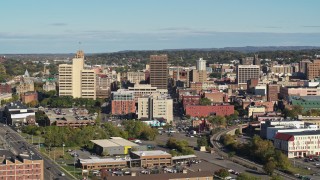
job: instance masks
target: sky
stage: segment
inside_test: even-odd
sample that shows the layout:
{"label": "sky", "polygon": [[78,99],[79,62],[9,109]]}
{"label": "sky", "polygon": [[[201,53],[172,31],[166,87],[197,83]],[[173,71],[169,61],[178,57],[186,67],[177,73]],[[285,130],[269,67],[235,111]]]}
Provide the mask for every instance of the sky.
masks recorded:
{"label": "sky", "polygon": [[320,27],[319,14],[320,0],[300,0],[26,0],[0,1],[0,54],[51,53],[72,53],[79,49],[83,49],[87,53],[93,53],[112,52],[126,50],[150,50],[196,48],[210,48],[256,46],[320,46]]}

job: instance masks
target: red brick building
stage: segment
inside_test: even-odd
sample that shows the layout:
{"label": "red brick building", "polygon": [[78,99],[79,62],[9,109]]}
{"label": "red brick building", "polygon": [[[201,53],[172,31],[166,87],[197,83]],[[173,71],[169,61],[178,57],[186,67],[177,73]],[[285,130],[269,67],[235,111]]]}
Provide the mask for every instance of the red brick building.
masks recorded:
{"label": "red brick building", "polygon": [[182,95],[182,100],[183,108],[185,109],[187,105],[199,105],[200,103],[200,97],[201,99],[200,95]]}
{"label": "red brick building", "polygon": [[28,92],[21,95],[22,102],[26,104],[32,102],[32,101],[36,101],[38,100],[38,96],[37,92]]}
{"label": "red brick building", "polygon": [[197,94],[199,94],[199,93],[202,89],[202,83],[200,82],[190,82],[190,89],[196,90]]}
{"label": "red brick building", "polygon": [[192,117],[206,117],[211,115],[224,116],[234,114],[234,106],[232,105],[210,105],[206,106],[198,105],[187,105],[186,108],[186,115],[190,115]]}
{"label": "red brick building", "polygon": [[125,115],[133,113],[135,113],[136,108],[135,107],[135,101],[133,100],[124,101],[118,100],[113,100],[111,105],[112,109],[112,115]]}
{"label": "red brick building", "polygon": [[278,101],[278,95],[280,91],[280,86],[276,84],[268,84],[267,87],[267,101]]}
{"label": "red brick building", "polygon": [[11,85],[10,85],[6,83],[0,83],[0,94],[11,93],[12,93]]}
{"label": "red brick building", "polygon": [[177,93],[179,97],[179,101],[182,100],[183,95],[197,95],[197,91],[193,89],[177,89]]}

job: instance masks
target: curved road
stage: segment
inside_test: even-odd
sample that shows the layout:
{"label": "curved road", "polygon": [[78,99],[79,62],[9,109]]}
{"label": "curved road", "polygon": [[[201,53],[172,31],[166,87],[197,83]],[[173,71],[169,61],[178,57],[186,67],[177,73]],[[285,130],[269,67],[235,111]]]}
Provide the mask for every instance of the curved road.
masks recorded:
{"label": "curved road", "polygon": [[[211,136],[210,141],[217,154],[223,157],[228,157],[228,154],[221,150],[222,147],[223,149],[222,143],[221,145],[220,140],[221,136],[233,130],[239,128],[237,127],[232,127],[229,129],[227,129],[219,132]],[[235,156],[231,158],[232,161],[237,162],[241,162],[241,164],[249,165],[251,167],[256,167],[258,172],[264,172],[263,167],[262,165],[256,163],[246,159],[240,157],[235,155]],[[283,177],[285,179],[290,179],[294,180],[297,179],[296,177],[286,174],[278,170],[275,170],[274,172],[279,175]]]}

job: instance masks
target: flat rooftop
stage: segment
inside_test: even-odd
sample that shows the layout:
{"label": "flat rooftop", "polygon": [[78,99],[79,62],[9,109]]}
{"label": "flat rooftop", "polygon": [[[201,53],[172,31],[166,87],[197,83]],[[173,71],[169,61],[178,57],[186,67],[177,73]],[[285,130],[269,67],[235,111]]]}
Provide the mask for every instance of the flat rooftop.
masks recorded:
{"label": "flat rooftop", "polygon": [[90,141],[93,142],[95,144],[96,144],[102,147],[108,147],[125,146],[140,146],[137,144],[127,140],[120,137],[111,137],[111,139],[92,140]]}
{"label": "flat rooftop", "polygon": [[170,156],[172,155],[164,151],[158,150],[153,150],[151,151],[132,151],[132,153],[137,155],[141,157],[148,156],[157,156],[170,155]]}
{"label": "flat rooftop", "polygon": [[303,135],[301,136],[306,135],[320,135],[320,130],[308,130],[310,131],[295,132],[283,132],[283,134],[296,135],[298,136],[301,135],[299,136]]}
{"label": "flat rooftop", "polygon": [[182,156],[178,156],[172,157],[172,160],[179,160],[184,159],[197,158],[197,156],[195,155],[184,155]]}
{"label": "flat rooftop", "polygon": [[82,164],[86,164],[101,163],[111,163],[122,162],[126,162],[132,160],[129,158],[101,158],[103,159],[97,158],[94,158],[90,159],[80,159],[80,163]]}

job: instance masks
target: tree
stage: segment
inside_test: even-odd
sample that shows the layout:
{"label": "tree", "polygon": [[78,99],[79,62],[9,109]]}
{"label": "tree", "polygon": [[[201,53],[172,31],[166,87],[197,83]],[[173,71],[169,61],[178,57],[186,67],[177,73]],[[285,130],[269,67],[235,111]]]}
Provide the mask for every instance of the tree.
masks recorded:
{"label": "tree", "polygon": [[273,160],[269,160],[265,165],[264,163],[263,169],[268,175],[272,175],[274,170],[275,170],[276,166],[276,164]]}
{"label": "tree", "polygon": [[235,131],[235,135],[237,135],[237,136],[241,134],[239,129],[236,129]]}
{"label": "tree", "polygon": [[276,163],[277,167],[283,170],[288,170],[290,168],[291,164],[287,156],[282,153],[281,151],[277,150],[275,152],[274,158],[276,161]]}
{"label": "tree", "polygon": [[283,178],[277,175],[278,176],[272,176],[271,180],[283,180]]}
{"label": "tree", "polygon": [[222,178],[224,178],[230,175],[231,174],[227,171],[229,170],[223,169],[219,169],[219,170],[214,172],[214,174]]}
{"label": "tree", "polygon": [[197,139],[197,145],[200,149],[201,146],[206,146],[207,148],[208,144],[208,140],[206,136],[203,136]]}
{"label": "tree", "polygon": [[199,103],[201,104],[199,105],[211,105],[211,103],[212,103],[210,99],[206,98],[201,98]]}
{"label": "tree", "polygon": [[221,126],[225,126],[226,124],[226,118],[222,116],[210,116],[208,119],[209,122],[215,125]]}

